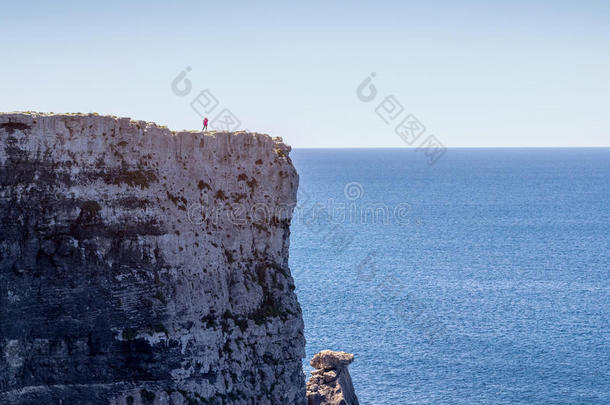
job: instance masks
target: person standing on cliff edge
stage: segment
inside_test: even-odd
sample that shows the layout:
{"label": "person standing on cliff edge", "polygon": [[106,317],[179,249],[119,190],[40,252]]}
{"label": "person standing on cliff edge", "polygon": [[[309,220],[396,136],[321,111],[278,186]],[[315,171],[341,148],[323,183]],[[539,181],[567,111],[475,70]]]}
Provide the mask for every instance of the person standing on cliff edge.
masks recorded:
{"label": "person standing on cliff edge", "polygon": [[206,116],[203,120],[203,131],[206,131],[207,129],[208,123],[208,119]]}

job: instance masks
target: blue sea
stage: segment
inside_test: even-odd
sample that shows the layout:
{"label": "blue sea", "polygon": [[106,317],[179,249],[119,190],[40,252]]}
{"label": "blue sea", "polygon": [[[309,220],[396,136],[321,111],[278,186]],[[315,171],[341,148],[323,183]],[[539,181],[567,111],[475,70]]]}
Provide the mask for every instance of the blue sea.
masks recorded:
{"label": "blue sea", "polygon": [[308,359],[322,349],[342,350],[356,354],[350,370],[361,404],[610,404],[610,148],[546,149],[476,149],[450,149],[431,167],[423,153],[409,149],[295,149],[290,154],[300,175],[299,203],[291,229],[290,263],[305,321]]}

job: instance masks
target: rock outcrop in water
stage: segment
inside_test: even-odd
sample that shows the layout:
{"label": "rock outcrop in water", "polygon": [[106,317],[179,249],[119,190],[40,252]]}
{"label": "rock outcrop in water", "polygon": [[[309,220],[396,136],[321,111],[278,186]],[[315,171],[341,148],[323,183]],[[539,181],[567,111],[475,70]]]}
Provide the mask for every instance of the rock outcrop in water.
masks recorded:
{"label": "rock outcrop in water", "polygon": [[316,369],[307,383],[307,393],[308,405],[359,405],[348,369],[348,365],[353,361],[354,355],[349,353],[325,350],[316,354],[309,363]]}
{"label": "rock outcrop in water", "polygon": [[301,360],[304,356],[303,322],[288,265],[289,227],[299,179],[281,139],[253,133],[227,133],[173,132],[151,123],[107,116],[14,113],[0,115],[0,404],[192,404],[304,404],[305,386]]}

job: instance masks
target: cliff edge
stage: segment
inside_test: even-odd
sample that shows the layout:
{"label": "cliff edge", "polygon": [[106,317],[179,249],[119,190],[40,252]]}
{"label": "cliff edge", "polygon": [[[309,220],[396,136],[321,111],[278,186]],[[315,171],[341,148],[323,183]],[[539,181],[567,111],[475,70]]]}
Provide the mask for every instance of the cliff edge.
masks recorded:
{"label": "cliff edge", "polygon": [[290,149],[278,138],[246,132],[228,133],[174,132],[147,122],[107,116],[72,114],[9,113],[0,115],[0,403],[125,404],[302,404],[306,401],[301,359],[305,356],[302,317],[288,266],[289,228],[299,178],[289,158]]}

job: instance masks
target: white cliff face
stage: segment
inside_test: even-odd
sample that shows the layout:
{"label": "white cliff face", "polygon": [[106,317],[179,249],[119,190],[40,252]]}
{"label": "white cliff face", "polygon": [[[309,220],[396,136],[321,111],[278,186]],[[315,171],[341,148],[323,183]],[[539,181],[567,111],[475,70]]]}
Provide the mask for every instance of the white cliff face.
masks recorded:
{"label": "white cliff face", "polygon": [[44,403],[185,404],[189,403],[272,404],[305,403],[305,392],[301,361],[304,356],[303,320],[288,266],[289,226],[299,178],[288,156],[290,149],[280,139],[246,132],[230,133],[172,132],[148,122],[92,115],[51,115],[31,113],[0,114],[0,403]]}

